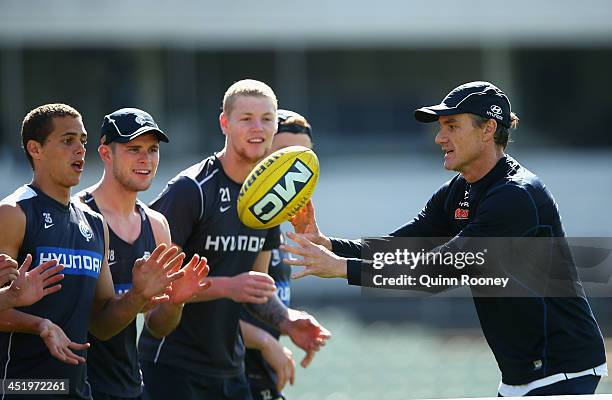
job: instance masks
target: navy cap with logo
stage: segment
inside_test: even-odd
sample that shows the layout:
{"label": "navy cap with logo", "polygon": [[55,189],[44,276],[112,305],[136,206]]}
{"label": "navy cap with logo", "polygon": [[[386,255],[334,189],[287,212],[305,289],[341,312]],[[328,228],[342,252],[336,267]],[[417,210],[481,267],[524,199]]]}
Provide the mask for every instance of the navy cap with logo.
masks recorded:
{"label": "navy cap with logo", "polygon": [[159,140],[165,142],[169,142],[169,138],[164,132],[160,130],[150,114],[142,110],[135,108],[123,108],[105,116],[101,129],[101,137],[102,143],[106,145],[112,142],[126,143],[145,133],[155,133]]}
{"label": "navy cap with logo", "polygon": [[283,133],[287,132],[292,133],[302,133],[306,134],[312,138],[312,131],[311,127],[307,126],[303,126],[298,124],[292,123],[285,123],[290,118],[295,117],[299,117],[305,119],[304,117],[297,113],[292,111],[283,109],[279,109],[277,112],[278,122],[278,128],[277,133]]}
{"label": "navy cap with logo", "polygon": [[415,117],[418,121],[426,123],[438,121],[439,116],[443,116],[467,113],[475,114],[488,119],[494,119],[503,126],[509,128],[511,124],[511,107],[509,99],[501,90],[491,83],[483,81],[475,81],[461,85],[454,89],[443,99],[442,103],[436,105],[420,108],[414,111]]}

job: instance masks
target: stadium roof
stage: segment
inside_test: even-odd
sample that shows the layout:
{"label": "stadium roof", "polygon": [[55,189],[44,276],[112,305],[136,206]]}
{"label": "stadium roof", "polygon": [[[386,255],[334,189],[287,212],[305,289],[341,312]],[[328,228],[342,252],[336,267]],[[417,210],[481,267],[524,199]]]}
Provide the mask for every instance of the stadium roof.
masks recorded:
{"label": "stadium roof", "polygon": [[584,2],[569,0],[515,0],[511,1],[439,0],[435,2],[395,0],[364,2],[349,0],[312,0],[301,2],[291,2],[279,0],[240,0],[222,1],[182,0],[108,0],[96,2],[77,0],[3,0],[0,4],[0,45],[5,47],[78,46],[144,47],[231,48],[276,47],[313,48],[354,47],[427,47],[508,45],[535,46],[610,46],[612,42],[612,4],[607,0],[591,0]]}

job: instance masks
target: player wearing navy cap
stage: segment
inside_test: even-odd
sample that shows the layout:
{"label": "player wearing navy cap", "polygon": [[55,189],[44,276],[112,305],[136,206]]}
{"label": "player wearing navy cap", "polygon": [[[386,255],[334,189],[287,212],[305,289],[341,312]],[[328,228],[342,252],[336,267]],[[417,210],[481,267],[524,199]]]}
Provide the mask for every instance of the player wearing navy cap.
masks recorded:
{"label": "player wearing navy cap", "polygon": [[[62,104],[47,104],[32,110],[24,119],[21,135],[25,154],[33,169],[33,180],[3,200],[0,206],[0,221],[5,229],[0,230],[0,252],[20,262],[31,256],[36,265],[55,259],[64,266],[62,290],[47,296],[30,306],[10,309],[0,313],[0,329],[9,332],[0,334],[0,362],[3,379],[67,379],[70,398],[91,399],[91,390],[86,380],[85,351],[90,345],[85,344],[88,330],[101,339],[108,339],[123,329],[145,305],[156,296],[162,295],[173,281],[183,276],[184,272],[170,273],[178,268],[184,255],[177,255],[178,249],[163,245],[156,248],[147,260],[138,260],[133,271],[134,288],[121,298],[115,297],[107,257],[108,230],[101,216],[70,196],[71,188],[78,184],[83,170],[87,135],[80,114],[72,107]],[[21,398],[21,395],[7,395],[6,398]]]}
{"label": "player wearing navy cap", "polygon": [[[136,260],[150,255],[158,244],[171,244],[169,226],[164,216],[148,207],[137,199],[137,194],[149,188],[155,176],[159,162],[159,142],[169,142],[167,135],[161,131],[149,113],[135,108],[123,108],[105,116],[101,129],[99,153],[104,165],[104,172],[100,182],[76,195],[93,210],[102,214],[109,227],[109,251],[108,260],[116,295],[123,295],[132,288],[132,269]],[[140,399],[142,394],[142,379],[137,356],[136,320],[134,318],[127,327],[107,341],[98,340],[94,335],[89,335],[90,347],[87,362],[88,380],[91,386],[94,400]],[[196,255],[184,269],[186,275],[172,284],[172,290],[169,294],[172,303],[158,305],[149,313],[155,313],[160,307],[182,307],[183,302],[197,291],[205,288],[203,281],[208,271],[205,260]]]}
{"label": "player wearing navy cap", "polygon": [[[280,332],[261,322],[245,311],[241,317],[241,328],[246,347],[245,362],[246,373],[254,400],[279,399],[284,398],[281,392],[287,382],[294,383],[295,375],[295,364],[290,350],[279,343]],[[312,128],[306,119],[301,115],[292,111],[278,109],[278,128],[273,140],[271,152],[290,146],[300,145],[305,147],[312,148]],[[268,272],[275,282],[277,289],[277,297],[289,308],[291,294],[290,281],[291,267],[283,262],[287,254],[277,248],[272,250],[272,254]],[[311,351],[301,364],[304,368],[308,366],[314,355]]]}
{"label": "player wearing navy cap", "polygon": [[[556,203],[539,178],[505,153],[510,129],[516,128],[519,119],[511,110],[509,99],[500,89],[488,82],[470,82],[453,89],[440,104],[415,110],[415,117],[422,122],[438,122],[440,128],[434,140],[444,151],[444,167],[459,173],[436,192],[416,218],[394,231],[389,236],[421,238],[452,237],[450,241],[441,244],[435,251],[457,252],[462,238],[502,237],[565,237]],[[575,280],[575,296],[550,297],[536,293],[522,298],[496,297],[473,297],[485,337],[493,352],[502,374],[498,391],[501,396],[579,394],[593,394],[601,376],[608,375],[603,339],[580,282]],[[347,277],[350,285],[369,285],[362,277],[368,266],[360,261],[363,242],[329,238],[321,234],[316,224],[313,206],[309,205],[296,221],[296,230],[307,235],[291,235],[300,245],[286,250],[302,256],[302,260],[287,262],[306,267],[295,276]],[[566,266],[571,275],[577,275],[570,255]],[[566,254],[570,254],[566,244],[556,249]]]}
{"label": "player wearing navy cap", "polygon": [[242,80],[231,86],[226,92],[219,121],[226,138],[225,146],[220,152],[185,170],[175,177],[151,206],[165,215],[170,225],[173,241],[189,255],[196,253],[206,256],[210,267],[211,288],[199,295],[185,306],[181,315],[177,312],[150,318],[139,342],[139,353],[147,395],[154,399],[180,398],[185,399],[251,399],[249,386],[244,373],[244,345],[240,335],[239,318],[242,307],[240,303],[249,303],[250,309],[257,316],[290,336],[295,343],[309,352],[316,351],[329,336],[328,332],[307,314],[288,309],[277,299],[273,278],[266,274],[270,261],[270,251],[279,245],[279,228],[258,230],[246,227],[239,219],[236,210],[237,199],[242,183],[256,164],[268,154],[277,125],[276,115],[277,105],[276,96],[270,87],[260,81]]}

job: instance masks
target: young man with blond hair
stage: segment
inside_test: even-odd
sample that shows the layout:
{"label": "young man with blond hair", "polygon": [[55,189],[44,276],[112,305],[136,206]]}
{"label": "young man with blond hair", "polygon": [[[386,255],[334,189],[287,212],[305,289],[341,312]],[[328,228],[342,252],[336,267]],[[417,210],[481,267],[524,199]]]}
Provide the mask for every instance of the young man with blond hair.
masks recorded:
{"label": "young man with blond hair", "polygon": [[[282,390],[287,383],[294,384],[295,380],[295,365],[292,352],[281,344],[279,340],[280,332],[258,320],[245,310],[242,314],[241,327],[246,347],[245,363],[246,373],[254,400],[272,400],[283,399]],[[289,146],[303,146],[312,149],[312,128],[304,116],[292,111],[278,109],[278,128],[273,140],[271,153]],[[270,276],[274,279],[277,290],[276,295],[285,306],[290,307],[291,290],[290,283],[291,267],[283,262],[287,254],[276,247],[272,252],[269,269]],[[310,363],[314,354],[310,351],[300,364],[305,369]]]}
{"label": "young man with blond hair", "polygon": [[140,337],[139,352],[147,394],[153,399],[179,398],[184,399],[251,399],[249,386],[244,373],[244,346],[239,327],[241,303],[245,303],[255,315],[289,335],[296,344],[309,352],[315,352],[329,336],[328,332],[307,314],[286,308],[276,297],[274,282],[267,273],[271,250],[279,245],[279,228],[258,230],[249,228],[242,224],[236,213],[237,199],[242,183],[256,164],[268,154],[277,125],[277,99],[271,88],[262,82],[251,80],[242,80],[229,87],[223,99],[223,111],[218,118],[226,140],[223,150],[178,174],[152,204],[152,208],[164,214],[170,225],[173,242],[189,255],[198,254],[207,257],[210,270],[211,287],[186,304],[180,317],[170,311],[148,319],[147,328]]}

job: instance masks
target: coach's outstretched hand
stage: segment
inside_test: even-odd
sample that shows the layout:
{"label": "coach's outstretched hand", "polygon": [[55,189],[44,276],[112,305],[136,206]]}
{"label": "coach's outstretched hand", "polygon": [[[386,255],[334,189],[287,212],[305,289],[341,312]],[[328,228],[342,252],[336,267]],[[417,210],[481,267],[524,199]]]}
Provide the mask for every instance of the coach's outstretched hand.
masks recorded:
{"label": "coach's outstretched hand", "polygon": [[281,332],[288,335],[295,344],[306,352],[306,355],[300,364],[304,369],[308,366],[314,357],[315,353],[323,346],[327,340],[331,338],[331,333],[325,328],[312,316],[305,312],[292,309],[288,309],[288,318],[281,322],[279,326]]}
{"label": "coach's outstretched hand", "polygon": [[[32,257],[29,253],[18,271],[18,275],[4,291],[12,307],[18,307],[27,306],[33,304],[41,299],[45,296],[56,292],[61,289],[61,285],[56,284],[64,278],[64,274],[57,274],[65,267],[62,265],[57,265],[57,260],[51,260],[43,263],[28,272],[32,262]],[[0,263],[12,263],[16,266],[17,262],[6,255]]]}
{"label": "coach's outstretched hand", "polygon": [[172,282],[177,280],[184,276],[185,271],[179,269],[185,257],[183,252],[179,253],[179,249],[175,246],[168,247],[164,244],[159,244],[147,259],[141,258],[135,261],[132,271],[133,292],[147,301],[152,298],[159,302],[169,300],[169,294]]}
{"label": "coach's outstretched hand", "polygon": [[210,270],[207,264],[207,259],[196,254],[195,254],[190,261],[182,270],[184,272],[184,276],[170,284],[172,289],[169,294],[170,302],[177,304],[182,304],[192,299],[201,291],[208,289],[211,285],[211,281],[206,279]]}
{"label": "coach's outstretched hand", "polygon": [[60,327],[47,319],[43,319],[38,328],[39,330],[39,335],[44,342],[52,356],[63,362],[75,365],[86,362],[85,358],[74,353],[73,350],[84,350],[90,347],[90,343],[81,344],[73,342],[69,339]]}
{"label": "coach's outstretched hand", "polygon": [[300,209],[297,214],[292,217],[290,221],[294,228],[295,232],[301,234],[310,241],[316,244],[321,245],[331,250],[331,242],[328,237],[322,234],[317,224],[314,206],[312,200],[309,200],[305,206]]}
{"label": "coach's outstretched hand", "polygon": [[347,277],[347,266],[346,259],[336,255],[322,245],[316,244],[309,240],[306,235],[287,232],[288,237],[295,242],[297,246],[290,246],[285,244],[280,246],[280,249],[303,258],[299,259],[286,259],[282,260],[288,265],[303,266],[304,270],[292,273],[292,279],[297,279],[308,275],[312,275],[325,278]]}

